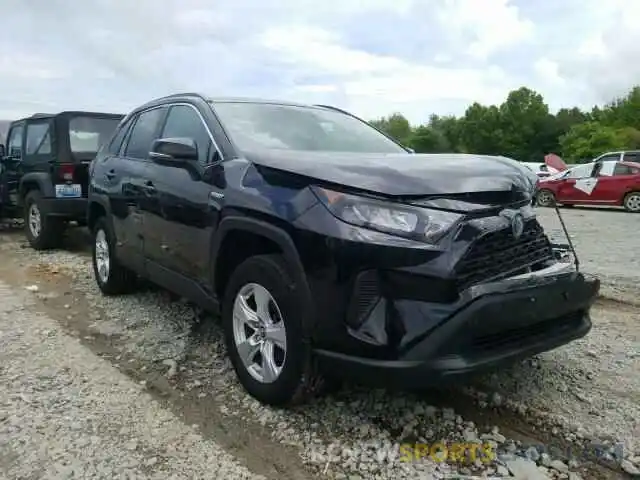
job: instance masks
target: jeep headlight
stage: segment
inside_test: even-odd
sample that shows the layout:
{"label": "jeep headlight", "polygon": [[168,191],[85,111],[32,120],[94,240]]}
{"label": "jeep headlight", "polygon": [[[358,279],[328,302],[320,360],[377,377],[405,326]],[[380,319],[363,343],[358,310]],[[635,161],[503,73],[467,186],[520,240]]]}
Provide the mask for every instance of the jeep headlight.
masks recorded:
{"label": "jeep headlight", "polygon": [[459,221],[464,215],[446,211],[416,207],[368,197],[348,194],[317,187],[311,187],[315,194],[334,216],[347,223],[366,228],[430,243],[435,243]]}

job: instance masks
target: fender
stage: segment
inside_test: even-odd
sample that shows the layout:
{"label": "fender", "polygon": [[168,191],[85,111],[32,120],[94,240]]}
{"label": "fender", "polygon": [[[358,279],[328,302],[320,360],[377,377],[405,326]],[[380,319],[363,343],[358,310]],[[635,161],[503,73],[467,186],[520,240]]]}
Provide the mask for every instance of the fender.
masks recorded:
{"label": "fender", "polygon": [[91,227],[91,212],[93,204],[97,204],[101,206],[105,210],[107,217],[111,222],[111,206],[107,195],[100,194],[90,193],[88,197],[87,215],[87,226]]}
{"label": "fender", "polygon": [[22,176],[19,181],[18,198],[19,205],[22,205],[26,192],[26,183],[34,183],[38,185],[38,188],[44,197],[55,197],[55,191],[49,174],[45,172],[31,172]]}
{"label": "fender", "polygon": [[216,291],[215,279],[216,265],[220,249],[226,236],[232,231],[243,230],[262,236],[276,243],[282,251],[286,261],[290,268],[290,272],[295,283],[295,289],[299,295],[303,296],[304,304],[309,307],[309,311],[305,312],[302,316],[304,327],[310,333],[315,323],[313,303],[309,286],[305,275],[303,266],[295,245],[289,235],[282,229],[266,222],[248,217],[231,216],[223,219],[218,225],[212,241],[211,254],[212,277],[211,282],[212,290]]}

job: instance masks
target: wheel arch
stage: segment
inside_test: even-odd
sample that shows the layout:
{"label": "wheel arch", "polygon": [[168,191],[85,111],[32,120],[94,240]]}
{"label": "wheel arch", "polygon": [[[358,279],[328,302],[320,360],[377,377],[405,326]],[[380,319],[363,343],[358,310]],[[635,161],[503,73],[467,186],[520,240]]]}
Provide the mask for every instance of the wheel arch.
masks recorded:
{"label": "wheel arch", "polygon": [[56,196],[48,174],[43,172],[32,172],[24,175],[20,180],[18,188],[18,204],[23,207],[24,203],[27,194],[32,190],[39,190],[44,197],[49,197]]}
{"label": "wheel arch", "polygon": [[[225,284],[238,262],[256,254],[279,253],[283,255],[293,282],[291,288],[297,290],[297,294],[302,296],[303,303],[308,310],[303,315],[303,325],[308,329],[312,328],[315,322],[312,298],[303,265],[294,242],[289,234],[281,228],[262,220],[248,217],[225,217],[219,224],[214,238],[211,245],[211,283],[213,291],[221,298],[219,293],[225,288]],[[234,256],[228,254],[241,248],[246,244],[238,243],[239,238],[247,239],[251,238],[258,242],[258,249],[241,250],[239,255]]]}
{"label": "wheel arch", "polygon": [[625,203],[628,196],[632,194],[639,194],[640,196],[640,188],[636,187],[625,192],[622,197],[620,205],[624,207],[625,207]]}
{"label": "wheel arch", "polygon": [[96,221],[102,216],[108,216],[110,212],[109,202],[103,198],[99,196],[91,196],[88,202],[86,216],[87,226],[91,231],[95,225]]}

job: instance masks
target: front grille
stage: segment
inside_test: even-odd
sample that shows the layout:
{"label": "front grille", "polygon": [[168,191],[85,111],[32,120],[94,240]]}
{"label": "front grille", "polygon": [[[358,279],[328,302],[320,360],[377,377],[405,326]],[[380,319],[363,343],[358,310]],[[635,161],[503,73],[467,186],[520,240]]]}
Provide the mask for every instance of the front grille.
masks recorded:
{"label": "front grille", "polygon": [[517,239],[512,235],[510,227],[487,233],[477,239],[456,266],[456,277],[458,289],[461,290],[484,281],[495,280],[526,272],[528,268],[533,268],[542,263],[553,258],[553,252],[550,243],[538,221],[534,219],[527,222],[521,236]]}
{"label": "front grille", "polygon": [[584,311],[577,311],[564,316],[525,326],[521,326],[514,328],[484,335],[480,334],[472,337],[468,346],[467,351],[473,351],[474,353],[496,351],[502,349],[507,349],[525,346],[533,342],[547,338],[565,335],[579,328],[583,321]]}

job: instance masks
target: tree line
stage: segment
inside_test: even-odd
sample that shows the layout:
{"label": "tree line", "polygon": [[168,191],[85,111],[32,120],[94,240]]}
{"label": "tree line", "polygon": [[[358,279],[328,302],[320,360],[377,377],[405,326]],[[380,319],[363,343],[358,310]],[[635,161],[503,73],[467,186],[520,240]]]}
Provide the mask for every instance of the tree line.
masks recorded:
{"label": "tree line", "polygon": [[511,91],[501,105],[482,105],[476,102],[469,106],[461,117],[431,115],[427,124],[414,126],[399,112],[369,122],[404,145],[420,153],[443,153],[450,152],[501,155],[522,161],[542,162],[547,153],[559,154],[568,163],[584,163],[607,151],[640,149],[640,85],[630,90],[626,96],[618,98],[602,107],[595,106],[589,112],[576,108],[562,108],[556,114],[551,113],[542,95],[526,87]]}

